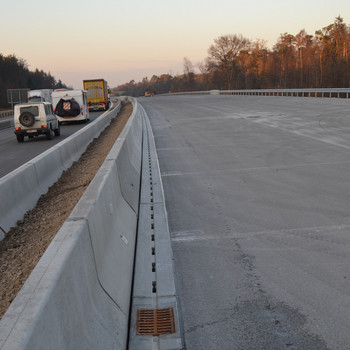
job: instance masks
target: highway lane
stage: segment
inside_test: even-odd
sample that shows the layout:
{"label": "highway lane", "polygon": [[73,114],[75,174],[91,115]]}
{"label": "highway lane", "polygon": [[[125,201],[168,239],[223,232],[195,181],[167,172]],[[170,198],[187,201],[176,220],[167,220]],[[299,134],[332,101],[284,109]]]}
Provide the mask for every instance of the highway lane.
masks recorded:
{"label": "highway lane", "polygon": [[[85,123],[63,123],[61,126],[61,134],[59,137],[53,136],[52,140],[47,140],[45,136],[36,137],[32,139],[26,137],[24,143],[18,143],[14,133],[13,127],[1,130],[0,131],[0,178],[37,156],[85,126]],[[94,120],[104,112],[90,112],[90,121]]]}
{"label": "highway lane", "polygon": [[155,138],[164,188],[175,263],[175,270],[187,349],[212,349],[277,350],[284,349],[339,350],[350,349],[350,214],[350,102],[345,100],[283,97],[231,96],[185,96],[163,97],[139,98],[149,115]]}

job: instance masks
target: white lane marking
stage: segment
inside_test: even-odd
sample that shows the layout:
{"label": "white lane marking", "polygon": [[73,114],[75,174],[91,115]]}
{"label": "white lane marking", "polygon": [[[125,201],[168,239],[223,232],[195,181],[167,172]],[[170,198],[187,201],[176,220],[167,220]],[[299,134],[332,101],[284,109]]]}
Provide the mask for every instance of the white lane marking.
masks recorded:
{"label": "white lane marking", "polygon": [[285,170],[302,167],[322,166],[346,164],[350,164],[350,161],[339,161],[335,162],[311,163],[303,163],[291,165],[278,165],[266,167],[255,167],[247,168],[233,169],[235,168],[227,169],[211,170],[205,171],[183,172],[179,171],[165,172],[161,174],[162,177],[179,176],[188,176],[206,174],[215,174],[231,172],[237,172],[262,171],[279,169],[280,170]]}
{"label": "white lane marking", "polygon": [[340,225],[336,226],[325,226],[317,227],[297,228],[276,230],[272,230],[251,232],[233,232],[232,234],[216,235],[206,235],[203,230],[176,231],[170,233],[172,242],[176,242],[202,241],[212,240],[231,239],[242,239],[257,235],[265,235],[285,233],[287,234],[300,233],[306,234],[316,232],[328,230],[334,231],[346,229],[350,229],[350,225]]}

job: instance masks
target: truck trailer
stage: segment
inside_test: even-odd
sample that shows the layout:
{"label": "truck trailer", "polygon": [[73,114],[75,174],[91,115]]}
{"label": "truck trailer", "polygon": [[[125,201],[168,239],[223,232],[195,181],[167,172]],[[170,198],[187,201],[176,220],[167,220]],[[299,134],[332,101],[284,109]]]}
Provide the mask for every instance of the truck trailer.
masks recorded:
{"label": "truck trailer", "polygon": [[87,91],[87,96],[89,111],[103,110],[107,110],[109,108],[108,89],[107,82],[103,79],[94,79],[90,80],[83,80],[83,89]]}

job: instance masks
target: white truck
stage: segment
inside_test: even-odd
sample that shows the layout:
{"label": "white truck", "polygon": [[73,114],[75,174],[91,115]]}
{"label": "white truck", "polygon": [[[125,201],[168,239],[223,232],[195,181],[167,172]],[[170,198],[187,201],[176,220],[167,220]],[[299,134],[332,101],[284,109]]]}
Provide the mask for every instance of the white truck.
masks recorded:
{"label": "white truck", "polygon": [[60,123],[66,122],[79,121],[87,122],[89,119],[89,112],[87,98],[87,92],[84,90],[74,90],[58,89],[53,91],[51,95],[52,99],[52,104],[56,115]]}
{"label": "white truck", "polygon": [[39,90],[29,90],[27,93],[28,102],[30,103],[37,102],[47,102],[52,103],[51,93],[54,91],[51,89],[41,89]]}

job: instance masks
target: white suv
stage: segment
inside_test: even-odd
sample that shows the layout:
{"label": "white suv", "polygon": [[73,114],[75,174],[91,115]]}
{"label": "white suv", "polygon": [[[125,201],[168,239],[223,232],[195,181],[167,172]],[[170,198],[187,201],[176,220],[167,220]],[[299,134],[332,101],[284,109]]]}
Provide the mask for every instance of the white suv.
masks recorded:
{"label": "white suv", "polygon": [[56,136],[60,136],[60,126],[57,118],[54,113],[51,103],[45,102],[38,102],[36,103],[32,103],[18,104],[14,106],[14,123],[15,129],[14,133],[16,134],[17,140],[19,142],[23,142],[25,136],[32,138],[35,136],[46,135],[47,139],[52,139],[52,132]]}

